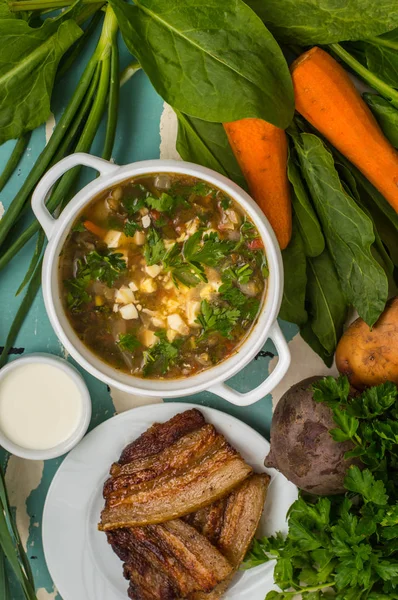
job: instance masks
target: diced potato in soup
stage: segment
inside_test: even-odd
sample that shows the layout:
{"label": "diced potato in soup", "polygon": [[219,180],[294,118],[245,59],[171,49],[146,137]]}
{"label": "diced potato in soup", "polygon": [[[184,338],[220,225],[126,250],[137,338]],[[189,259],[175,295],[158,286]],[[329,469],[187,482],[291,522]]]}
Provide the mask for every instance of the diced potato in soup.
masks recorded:
{"label": "diced potato in soup", "polygon": [[218,189],[196,178],[174,174],[155,174],[124,182],[108,190],[92,201],[76,221],[64,245],[60,260],[60,284],[65,310],[73,328],[86,346],[108,364],[134,376],[158,379],[190,376],[216,365],[236,352],[252,330],[266,294],[268,273],[266,255],[258,230],[238,204]]}

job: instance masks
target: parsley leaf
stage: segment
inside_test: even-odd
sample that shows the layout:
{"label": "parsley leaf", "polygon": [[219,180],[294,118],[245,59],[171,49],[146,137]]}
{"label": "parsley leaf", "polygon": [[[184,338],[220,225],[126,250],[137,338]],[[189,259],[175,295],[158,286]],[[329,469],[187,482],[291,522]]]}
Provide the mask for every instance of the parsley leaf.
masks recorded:
{"label": "parsley leaf", "polygon": [[385,487],[382,481],[376,479],[368,469],[362,471],[355,465],[349,469],[344,482],[346,489],[359,494],[364,498],[365,502],[371,502],[380,505],[386,505],[388,498]]}
{"label": "parsley leaf", "polygon": [[183,339],[177,339],[172,342],[168,342],[166,331],[161,330],[154,333],[159,338],[159,342],[144,352],[144,362],[143,373],[145,377],[157,372],[163,375],[167,372],[172,365],[174,365],[179,355],[179,350],[183,342]]}
{"label": "parsley leaf", "polygon": [[162,239],[158,233],[154,228],[150,228],[147,233],[146,242],[144,248],[144,256],[148,266],[150,266],[161,263],[166,255],[166,249],[164,243]]}
{"label": "parsley leaf", "polygon": [[203,271],[195,265],[190,264],[185,262],[181,253],[181,248],[179,244],[175,243],[166,254],[163,260],[163,266],[166,271],[170,271],[172,276],[173,281],[177,288],[179,287],[179,282],[182,283],[188,287],[194,287],[202,281],[207,281]]}
{"label": "parsley leaf", "polygon": [[122,204],[124,208],[130,217],[134,216],[137,212],[146,207],[146,197],[132,197],[126,196],[122,198]]}
{"label": "parsley leaf", "polygon": [[146,202],[147,206],[160,212],[166,212],[170,211],[176,207],[177,203],[177,199],[164,192],[157,198],[152,196],[146,197]]}
{"label": "parsley leaf", "polygon": [[227,338],[231,338],[231,334],[240,316],[240,311],[237,309],[222,308],[217,306],[210,305],[206,299],[201,302],[201,311],[195,321],[202,326],[202,331],[200,339],[203,339],[212,333],[218,332],[223,336]]}
{"label": "parsley leaf", "polygon": [[128,333],[126,334],[119,334],[117,343],[121,351],[126,351],[132,353],[142,345],[137,338],[132,334]]}
{"label": "parsley leaf", "polygon": [[121,253],[116,253],[108,252],[101,254],[96,251],[92,251],[83,258],[77,261],[77,268],[75,277],[69,280],[63,282],[68,291],[66,299],[69,308],[74,312],[79,312],[84,304],[89,303],[92,299],[91,295],[87,292],[87,288],[91,281],[99,280],[105,283],[108,287],[112,287],[114,283],[126,269],[126,263]]}
{"label": "parsley leaf", "polygon": [[78,269],[77,275],[78,279],[82,276],[89,276],[91,280],[98,280],[104,282],[108,287],[112,287],[115,282],[127,268],[126,262],[122,253],[113,253],[109,251],[101,254],[95,250],[86,255],[85,260],[85,264],[81,264]]}
{"label": "parsley leaf", "polygon": [[125,224],[124,226],[123,233],[128,237],[134,237],[135,233],[142,230],[142,228],[137,222],[128,220]]}
{"label": "parsley leaf", "polygon": [[183,254],[186,260],[187,261],[195,264],[200,263],[212,267],[216,266],[223,259],[233,250],[235,244],[229,240],[221,240],[217,232],[213,232],[203,235],[203,231],[199,230],[188,238],[183,247]]}

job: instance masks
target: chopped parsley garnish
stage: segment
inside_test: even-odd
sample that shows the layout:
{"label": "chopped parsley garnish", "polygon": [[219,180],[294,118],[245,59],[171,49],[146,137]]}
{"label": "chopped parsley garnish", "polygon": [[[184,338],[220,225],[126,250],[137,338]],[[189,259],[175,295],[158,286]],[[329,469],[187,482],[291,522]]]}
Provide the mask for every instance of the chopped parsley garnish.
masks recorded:
{"label": "chopped parsley garnish", "polygon": [[170,272],[174,283],[178,288],[180,283],[182,283],[188,287],[194,287],[202,281],[207,281],[202,268],[185,262],[181,252],[181,246],[177,243],[167,252],[163,260],[163,266],[165,270]]}
{"label": "chopped parsley garnish", "polygon": [[199,230],[191,236],[188,239],[184,244],[183,251],[184,256],[187,262],[197,264],[197,263],[212,267],[216,266],[222,259],[226,258],[233,249],[235,245],[235,243],[228,240],[221,240],[217,232],[213,232],[203,235],[203,231]]}
{"label": "chopped parsley garnish", "polygon": [[126,351],[132,353],[142,345],[137,338],[132,334],[128,333],[126,334],[119,334],[117,343],[121,351]]}
{"label": "chopped parsley garnish", "polygon": [[148,376],[155,372],[159,372],[163,375],[168,371],[170,367],[174,365],[179,355],[180,348],[183,342],[182,338],[169,342],[167,338],[167,334],[163,329],[154,334],[159,338],[159,342],[144,352],[144,363],[143,372],[144,376]]}
{"label": "chopped parsley garnish", "polygon": [[223,280],[228,281],[236,281],[241,284],[245,284],[248,283],[253,273],[253,271],[248,263],[244,265],[236,268],[230,267],[223,272]]}
{"label": "chopped parsley garnish", "polygon": [[141,198],[133,197],[124,197],[122,200],[122,204],[124,208],[130,217],[135,216],[133,215],[142,209],[146,207],[146,198],[140,197]]}
{"label": "chopped parsley garnish", "polygon": [[146,242],[144,248],[144,256],[148,266],[150,266],[161,263],[164,258],[166,254],[166,249],[163,240],[155,229],[151,227],[147,232]]}
{"label": "chopped parsley garnish", "polygon": [[200,181],[195,184],[191,189],[192,193],[197,194],[195,195],[206,197],[204,196],[212,195],[214,196],[217,192],[217,191],[210,187],[207,183]]}
{"label": "chopped parsley garnish", "polygon": [[241,314],[239,309],[235,308],[224,308],[212,305],[206,300],[201,301],[201,311],[195,321],[202,327],[201,340],[213,333],[217,332],[227,338],[231,338],[231,334]]}
{"label": "chopped parsley garnish", "polygon": [[230,267],[223,272],[222,277],[222,284],[218,290],[221,298],[233,307],[239,308],[242,321],[253,321],[257,315],[260,306],[260,302],[258,299],[246,296],[237,286],[236,284],[247,284],[252,276],[253,272],[249,265],[247,264],[237,268]]}
{"label": "chopped parsley garnish", "polygon": [[92,299],[91,295],[86,291],[86,289],[90,281],[90,277],[81,277],[77,279],[73,279],[65,280],[64,284],[68,292],[66,296],[66,300],[69,308],[74,312],[79,312],[81,308],[84,304],[88,304]]}
{"label": "chopped parsley garnish", "polygon": [[123,233],[128,237],[134,237],[134,236],[137,231],[141,231],[142,229],[141,225],[140,225],[134,221],[129,220],[125,223]]}
{"label": "chopped parsley garnish", "polygon": [[87,287],[91,281],[99,280],[104,283],[110,288],[126,269],[126,263],[121,253],[116,253],[108,252],[100,255],[97,251],[92,251],[82,259],[78,260],[76,275],[73,279],[66,280],[64,283],[68,290],[67,299],[68,306],[73,312],[78,312],[83,304],[87,304],[92,300],[91,296],[87,291]]}
{"label": "chopped parsley garnish", "polygon": [[176,206],[177,202],[176,198],[173,197],[166,193],[162,193],[160,197],[158,198],[152,196],[146,197],[146,202],[147,206],[160,212],[167,212],[171,210]]}
{"label": "chopped parsley garnish", "polygon": [[221,207],[225,210],[229,208],[231,204],[231,202],[229,198],[225,196],[221,201]]}

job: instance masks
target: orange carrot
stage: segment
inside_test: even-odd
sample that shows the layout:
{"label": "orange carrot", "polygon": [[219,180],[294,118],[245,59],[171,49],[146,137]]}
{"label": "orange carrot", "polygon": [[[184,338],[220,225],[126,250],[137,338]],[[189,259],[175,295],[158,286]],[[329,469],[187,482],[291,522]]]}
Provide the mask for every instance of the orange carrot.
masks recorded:
{"label": "orange carrot", "polygon": [[89,231],[98,237],[102,239],[104,238],[106,234],[105,230],[91,221],[87,220],[83,222],[84,227]]}
{"label": "orange carrot", "polygon": [[343,67],[326,52],[317,47],[315,47],[299,57],[291,66],[297,111],[321,133],[348,159],[353,163],[384,196],[398,213],[398,153],[384,136],[376,120],[357,90]]}
{"label": "orange carrot", "polygon": [[245,119],[223,124],[227,134],[229,142],[246,180],[251,194],[268,219],[276,235],[281,249],[285,249],[291,239],[292,223],[291,204],[287,171],[287,161],[288,151],[286,135],[284,131],[260,119]]}

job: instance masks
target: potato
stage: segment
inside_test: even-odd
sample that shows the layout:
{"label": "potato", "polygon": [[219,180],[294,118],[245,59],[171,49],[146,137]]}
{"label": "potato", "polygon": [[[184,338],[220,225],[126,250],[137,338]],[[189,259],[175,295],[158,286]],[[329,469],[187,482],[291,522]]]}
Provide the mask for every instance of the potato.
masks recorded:
{"label": "potato", "polygon": [[329,430],[336,427],[331,411],[325,404],[315,402],[312,397],[311,384],[322,377],[313,377],[304,380],[290,388],[283,396],[277,405],[273,416],[271,430],[271,450],[265,461],[265,467],[274,467],[284,474],[287,478],[301,489],[313,494],[328,495],[341,493],[345,492],[343,483],[347,468],[354,462],[344,458],[345,453],[353,448],[352,442],[336,443],[330,435]]}
{"label": "potato", "polygon": [[362,389],[368,386],[378,385],[387,381],[391,381],[398,384],[398,296],[387,304],[386,308],[374,326],[370,328],[361,318],[357,319],[344,333],[337,347],[336,354],[336,364],[339,371],[348,377],[351,385],[358,389]]}

